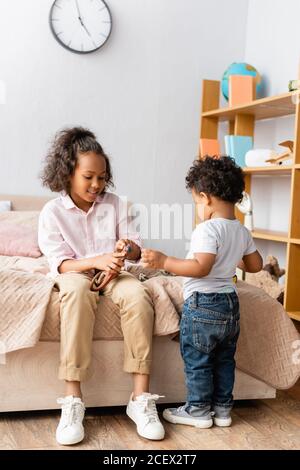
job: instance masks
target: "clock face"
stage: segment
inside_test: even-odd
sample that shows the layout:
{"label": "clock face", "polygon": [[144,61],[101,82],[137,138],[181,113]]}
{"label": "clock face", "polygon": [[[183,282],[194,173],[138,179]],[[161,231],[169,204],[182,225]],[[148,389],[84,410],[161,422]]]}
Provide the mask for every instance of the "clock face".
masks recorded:
{"label": "clock face", "polygon": [[110,34],[112,26],[112,21],[110,12],[106,3],[102,0],[56,0],[53,4],[50,13],[50,26],[53,33],[58,42],[72,52],[81,53],[90,53],[102,47],[107,40]]}

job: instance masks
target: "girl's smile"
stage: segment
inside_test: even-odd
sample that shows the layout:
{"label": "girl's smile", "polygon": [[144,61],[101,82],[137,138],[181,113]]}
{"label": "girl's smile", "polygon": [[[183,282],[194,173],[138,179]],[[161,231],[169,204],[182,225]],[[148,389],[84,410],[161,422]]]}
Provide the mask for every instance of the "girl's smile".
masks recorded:
{"label": "girl's smile", "polygon": [[94,152],[87,152],[78,154],[78,160],[73,174],[70,179],[71,186],[70,191],[70,195],[75,204],[84,211],[88,211],[99,194],[101,194],[105,188],[106,182],[106,162],[104,157]]}

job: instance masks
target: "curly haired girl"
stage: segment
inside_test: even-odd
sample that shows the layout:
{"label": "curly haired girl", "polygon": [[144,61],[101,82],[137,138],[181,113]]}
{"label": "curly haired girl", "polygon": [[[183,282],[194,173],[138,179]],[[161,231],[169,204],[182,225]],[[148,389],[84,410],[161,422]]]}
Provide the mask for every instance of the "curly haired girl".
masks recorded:
{"label": "curly haired girl", "polygon": [[[146,438],[156,440],[164,438],[164,429],[158,417],[155,402],[160,396],[149,394],[149,383],[154,315],[152,301],[146,287],[129,273],[123,270],[125,254],[127,259],[136,260],[140,258],[141,248],[139,234],[129,231],[127,216],[123,210],[120,198],[106,190],[113,184],[111,167],[109,159],[91,131],[79,127],[63,130],[57,134],[46,158],[45,166],[41,176],[43,184],[61,195],[48,202],[41,211],[39,223],[39,244],[49,263],[51,273],[59,290],[61,329],[61,341],[59,378],[65,381],[65,397],[57,400],[62,406],[62,414],[56,433],[57,442],[63,445],[75,444],[84,438],[84,429],[82,424],[85,410],[81,390],[81,382],[87,379],[91,358],[94,321],[98,306],[99,294],[90,290],[91,279],[95,269],[118,274],[105,288],[103,294],[109,297],[120,309],[121,323],[124,339],[124,370],[133,375],[133,391],[127,407],[127,414],[137,424],[137,433]],[[124,249],[130,245],[129,255]]]}

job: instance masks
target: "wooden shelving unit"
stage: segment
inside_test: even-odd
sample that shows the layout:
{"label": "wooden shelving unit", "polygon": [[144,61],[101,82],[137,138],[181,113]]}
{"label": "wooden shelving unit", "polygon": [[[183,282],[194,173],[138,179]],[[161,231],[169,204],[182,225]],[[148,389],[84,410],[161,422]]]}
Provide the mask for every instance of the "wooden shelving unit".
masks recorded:
{"label": "wooden shelving unit", "polygon": [[248,174],[253,175],[276,175],[274,176],[281,175],[291,175],[291,174],[293,167],[289,165],[271,165],[273,166],[261,167],[250,167],[244,168],[244,173],[248,175]]}
{"label": "wooden shelving unit", "polygon": [[[254,238],[286,244],[287,254],[285,296],[285,308],[291,318],[300,321],[300,92],[292,92],[256,100],[247,104],[230,108],[219,108],[220,96],[220,81],[203,80],[202,97],[200,138],[217,139],[219,122],[228,121],[228,134],[254,137],[256,120],[270,119],[290,115],[295,115],[295,128],[294,137],[295,145],[294,160],[292,165],[277,165],[265,167],[244,168],[246,187],[246,191],[251,194],[251,182],[252,176],[263,176],[270,177],[280,175],[291,175],[291,203],[289,219],[289,233],[284,233],[267,230],[255,229],[252,234]],[[237,211],[237,216],[243,224],[243,216]]]}
{"label": "wooden shelving unit", "polygon": [[254,239],[255,238],[263,240],[286,243],[288,242],[288,235],[287,233],[274,231],[268,230],[262,230],[256,229],[252,231],[252,235]]}

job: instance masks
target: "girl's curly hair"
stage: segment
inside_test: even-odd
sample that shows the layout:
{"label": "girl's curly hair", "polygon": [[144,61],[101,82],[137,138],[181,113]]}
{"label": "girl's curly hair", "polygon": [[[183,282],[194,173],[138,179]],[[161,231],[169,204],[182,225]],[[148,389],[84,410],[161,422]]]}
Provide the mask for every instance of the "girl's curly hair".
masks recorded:
{"label": "girl's curly hair", "polygon": [[218,198],[224,201],[230,202],[234,204],[240,201],[243,197],[243,192],[245,188],[244,175],[242,169],[238,166],[232,158],[225,156],[219,158],[213,157],[206,157],[206,158],[194,161],[193,166],[190,168],[186,177],[186,186],[189,190],[193,189],[198,193],[204,192],[205,193]]}
{"label": "girl's curly hair", "polygon": [[112,172],[110,162],[102,147],[96,139],[95,135],[90,130],[79,127],[74,127],[61,130],[55,136],[45,160],[45,166],[40,176],[42,181],[43,186],[49,187],[51,191],[58,192],[65,191],[69,194],[70,190],[70,176],[74,173],[79,153],[94,152],[104,158],[106,162],[106,177],[105,175],[106,184],[105,189],[113,184]]}

